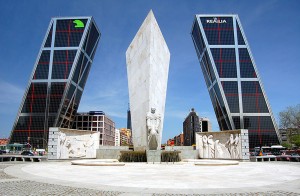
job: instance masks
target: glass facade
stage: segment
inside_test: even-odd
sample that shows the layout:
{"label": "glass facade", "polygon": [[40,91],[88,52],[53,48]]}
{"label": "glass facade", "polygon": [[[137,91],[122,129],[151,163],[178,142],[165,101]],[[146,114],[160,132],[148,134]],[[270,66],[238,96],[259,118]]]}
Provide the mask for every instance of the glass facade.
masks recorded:
{"label": "glass facade", "polygon": [[196,15],[191,34],[200,64],[209,92],[219,125],[221,130],[244,129],[249,129],[249,148],[278,144],[281,140],[280,135],[260,79],[248,44],[239,19],[237,15],[222,15],[218,16],[212,15]]}
{"label": "glass facade", "polygon": [[34,66],[31,79],[26,90],[10,136],[10,143],[18,143],[25,144],[29,143],[34,148],[45,148],[48,140],[48,133],[49,127],[55,127],[72,128],[77,110],[81,97],[90,69],[93,59],[100,37],[100,33],[92,17],[82,17],[78,18],[52,18],[41,48],[35,65]]}

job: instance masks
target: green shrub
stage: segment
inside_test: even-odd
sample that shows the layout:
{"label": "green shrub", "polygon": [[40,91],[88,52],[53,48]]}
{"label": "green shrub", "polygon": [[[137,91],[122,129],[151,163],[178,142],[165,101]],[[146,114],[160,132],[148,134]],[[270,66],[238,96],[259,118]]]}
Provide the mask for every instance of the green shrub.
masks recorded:
{"label": "green shrub", "polygon": [[162,151],[161,156],[161,162],[178,162],[180,161],[180,157],[179,155],[180,151]]}
{"label": "green shrub", "polygon": [[147,162],[146,153],[145,151],[120,151],[121,155],[119,159],[120,162]]}

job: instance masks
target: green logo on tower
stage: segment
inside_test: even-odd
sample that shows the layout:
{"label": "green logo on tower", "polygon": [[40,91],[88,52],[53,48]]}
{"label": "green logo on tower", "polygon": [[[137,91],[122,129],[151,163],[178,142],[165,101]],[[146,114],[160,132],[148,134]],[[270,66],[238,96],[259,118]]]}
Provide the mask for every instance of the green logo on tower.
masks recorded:
{"label": "green logo on tower", "polygon": [[84,28],[84,23],[80,20],[77,19],[72,22],[75,24],[75,28]]}

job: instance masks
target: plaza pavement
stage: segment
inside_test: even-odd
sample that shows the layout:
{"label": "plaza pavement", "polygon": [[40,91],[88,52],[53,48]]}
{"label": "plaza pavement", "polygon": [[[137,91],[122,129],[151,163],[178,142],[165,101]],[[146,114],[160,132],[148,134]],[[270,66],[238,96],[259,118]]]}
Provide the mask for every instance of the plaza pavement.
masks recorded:
{"label": "plaza pavement", "polygon": [[70,161],[63,161],[59,162],[49,161],[38,163],[25,163],[4,162],[0,163],[0,195],[122,195],[153,195],[158,196],[167,195],[171,196],[176,195],[180,196],[187,195],[253,195],[300,195],[300,163],[282,162],[242,162],[238,165],[224,166],[196,166],[192,163],[162,164],[130,163],[126,163],[125,166],[89,166],[71,165]]}

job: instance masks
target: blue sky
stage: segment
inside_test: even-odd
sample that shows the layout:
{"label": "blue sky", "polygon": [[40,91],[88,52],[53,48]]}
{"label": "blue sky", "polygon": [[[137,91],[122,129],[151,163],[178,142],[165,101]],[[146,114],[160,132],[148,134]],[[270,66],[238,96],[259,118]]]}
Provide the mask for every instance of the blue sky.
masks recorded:
{"label": "blue sky", "polygon": [[126,127],[126,113],[129,103],[127,80],[125,52],[148,13],[152,9],[168,46],[171,54],[163,136],[163,141],[178,134],[182,131],[182,122],[193,106],[200,116],[210,117],[214,130],[219,130],[217,122],[192,41],[190,33],[195,14],[238,14],[247,37],[271,106],[276,119],[278,119],[278,113],[287,107],[299,104],[300,90],[300,66],[299,62],[300,54],[300,18],[299,14],[300,4],[298,0],[281,1],[269,0],[254,0],[250,1],[232,0],[215,1],[211,0],[125,0],[94,0],[84,1],[72,0],[68,1],[50,0],[39,1],[35,0],[29,0],[8,1],[0,0],[0,60],[0,138],[8,137],[17,113],[35,61],[51,17],[58,16],[93,16],[102,34],[91,70],[80,104],[79,111],[102,110],[116,122],[116,128]]}

